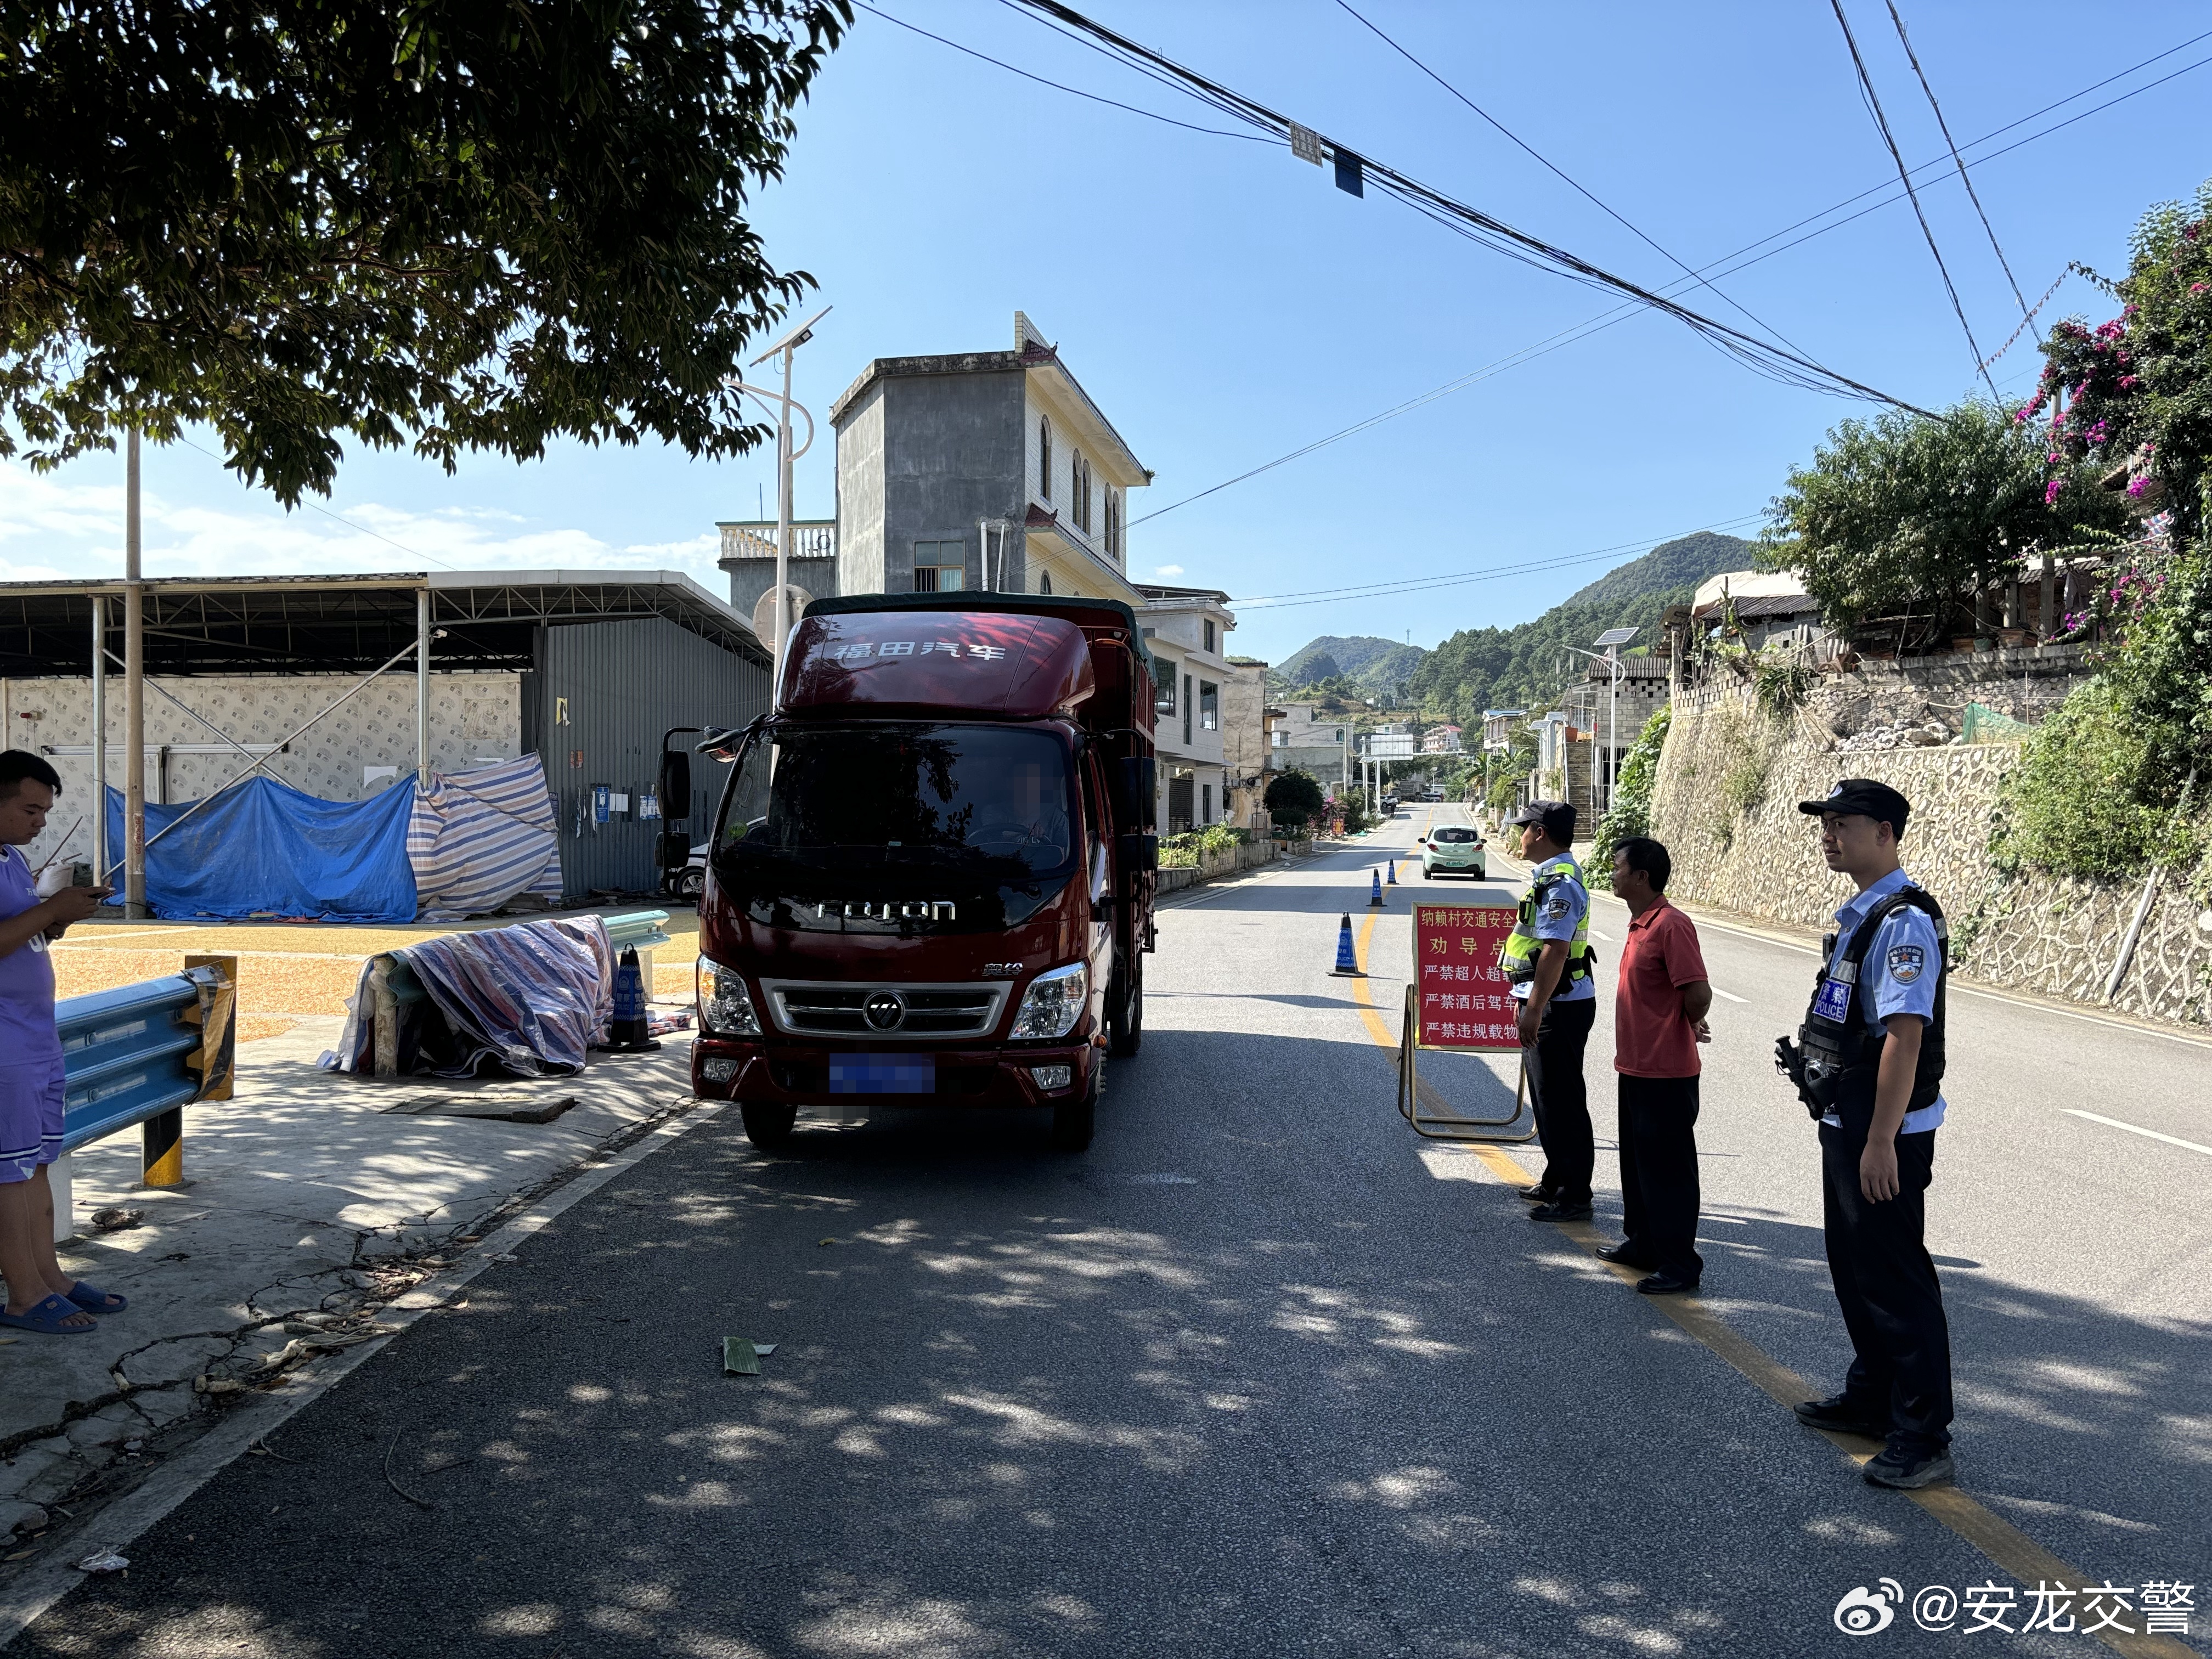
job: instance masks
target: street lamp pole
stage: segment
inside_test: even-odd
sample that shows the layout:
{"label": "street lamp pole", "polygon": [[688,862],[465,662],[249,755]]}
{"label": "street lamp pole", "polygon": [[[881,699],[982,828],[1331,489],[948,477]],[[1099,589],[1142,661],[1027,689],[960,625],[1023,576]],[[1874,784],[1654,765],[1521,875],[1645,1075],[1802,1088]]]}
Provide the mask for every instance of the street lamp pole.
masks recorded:
{"label": "street lamp pole", "polygon": [[[757,367],[774,357],[781,357],[781,392],[752,386],[734,376],[726,378],[725,384],[775,405],[778,410],[777,447],[778,520],[775,580],[775,599],[771,652],[770,708],[781,696],[784,651],[792,621],[788,612],[788,562],[791,552],[794,462],[811,449],[816,431],[811,413],[794,403],[792,390],[795,350],[811,338],[812,330],[833,307],[825,307],[756,357],[749,367]],[[795,408],[808,419],[809,433],[806,442],[794,448],[792,416]]]}

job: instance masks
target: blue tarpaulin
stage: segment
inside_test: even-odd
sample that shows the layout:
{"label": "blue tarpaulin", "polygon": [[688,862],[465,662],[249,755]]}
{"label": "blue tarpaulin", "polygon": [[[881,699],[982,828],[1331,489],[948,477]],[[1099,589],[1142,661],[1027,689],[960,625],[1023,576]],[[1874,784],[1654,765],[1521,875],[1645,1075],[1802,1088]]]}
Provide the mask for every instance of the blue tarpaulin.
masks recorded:
{"label": "blue tarpaulin", "polygon": [[[170,834],[161,833],[196,804],[146,806],[148,897],[157,915],[165,918],[276,916],[354,922],[411,923],[417,912],[416,884],[406,844],[416,787],[410,778],[360,804],[324,801],[266,776],[257,776],[218,795]],[[123,792],[111,787],[107,792],[109,846],[119,851],[125,844]]]}

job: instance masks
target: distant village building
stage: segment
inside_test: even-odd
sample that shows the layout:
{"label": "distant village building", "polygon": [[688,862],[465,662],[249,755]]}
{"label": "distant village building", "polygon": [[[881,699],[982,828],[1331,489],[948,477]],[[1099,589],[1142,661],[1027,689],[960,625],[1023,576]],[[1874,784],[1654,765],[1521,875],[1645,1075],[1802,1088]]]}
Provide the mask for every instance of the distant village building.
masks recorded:
{"label": "distant village building", "polygon": [[1428,728],[1423,736],[1421,746],[1423,753],[1431,755],[1456,755],[1462,752],[1462,728],[1456,725],[1443,724]]}
{"label": "distant village building", "polygon": [[1714,575],[1698,586],[1690,606],[1693,625],[1701,635],[1721,626],[1731,617],[1739,631],[1735,637],[1749,649],[1757,650],[1776,638],[1804,644],[1824,636],[1820,605],[1805,590],[1802,577],[1793,572],[1737,571]]}

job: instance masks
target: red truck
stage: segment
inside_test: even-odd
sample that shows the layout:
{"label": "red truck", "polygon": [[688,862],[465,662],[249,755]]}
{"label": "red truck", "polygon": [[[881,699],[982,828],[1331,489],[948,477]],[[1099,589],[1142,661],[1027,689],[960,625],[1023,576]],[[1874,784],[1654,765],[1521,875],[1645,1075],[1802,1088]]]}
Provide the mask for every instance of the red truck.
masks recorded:
{"label": "red truck", "polygon": [[1051,1109],[1054,1145],[1079,1151],[1091,1140],[1105,1056],[1134,1054],[1142,1038],[1143,956],[1152,949],[1156,868],[1153,667],[1133,611],[1115,601],[969,592],[816,599],[791,635],[773,714],[714,745],[735,759],[711,836],[701,915],[693,1083],[698,1097],[738,1101],[750,1139],[765,1148],[789,1140],[800,1107],[870,1103]]}

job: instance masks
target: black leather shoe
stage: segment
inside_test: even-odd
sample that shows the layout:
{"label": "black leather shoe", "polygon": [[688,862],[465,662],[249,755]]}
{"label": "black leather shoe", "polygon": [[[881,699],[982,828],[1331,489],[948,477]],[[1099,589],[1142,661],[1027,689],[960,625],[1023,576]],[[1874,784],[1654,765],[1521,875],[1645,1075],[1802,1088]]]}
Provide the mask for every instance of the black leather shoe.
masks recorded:
{"label": "black leather shoe", "polygon": [[1516,1189],[1518,1196],[1526,1201],[1534,1204],[1541,1204],[1552,1202],[1556,1195],[1553,1190],[1539,1183]]}
{"label": "black leather shoe", "polygon": [[1890,1429],[1885,1415],[1878,1415],[1874,1408],[1844,1394],[1824,1400],[1798,1403],[1793,1410],[1802,1425],[1820,1430],[1857,1434],[1879,1440],[1886,1437]]}
{"label": "black leather shoe", "polygon": [[1631,1244],[1624,1242],[1601,1246],[1595,1252],[1599,1261],[1650,1271],[1657,1265],[1637,1254]]}
{"label": "black leather shoe", "polygon": [[1593,1216],[1593,1206],[1589,1201],[1575,1202],[1555,1198],[1538,1205],[1529,1212],[1529,1218],[1539,1222],[1564,1223],[1587,1220]]}
{"label": "black leather shoe", "polygon": [[1905,1490],[1915,1490],[1936,1484],[1951,1481],[1954,1477],[1954,1462],[1947,1449],[1925,1449],[1892,1443],[1863,1467],[1863,1478],[1870,1484]]}
{"label": "black leather shoe", "polygon": [[1671,1272],[1662,1270],[1650,1274],[1638,1282],[1634,1288],[1640,1293],[1649,1296],[1694,1293],[1698,1287],[1699,1279],[1685,1278]]}

